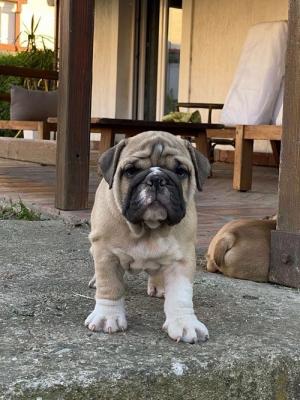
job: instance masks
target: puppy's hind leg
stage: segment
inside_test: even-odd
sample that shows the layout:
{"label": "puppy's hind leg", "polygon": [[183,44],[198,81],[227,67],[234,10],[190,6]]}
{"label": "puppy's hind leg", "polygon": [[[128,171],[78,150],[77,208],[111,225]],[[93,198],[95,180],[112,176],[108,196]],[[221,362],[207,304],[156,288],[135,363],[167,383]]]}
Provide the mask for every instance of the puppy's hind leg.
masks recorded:
{"label": "puppy's hind leg", "polygon": [[225,256],[228,251],[232,248],[236,241],[236,237],[233,233],[229,232],[225,232],[221,237],[218,237],[218,240],[214,244],[214,246],[209,246],[208,252],[206,256],[207,264],[206,268],[208,272],[223,272],[225,265]]}
{"label": "puppy's hind leg", "polygon": [[153,275],[149,275],[147,292],[149,296],[154,297],[163,298],[164,296],[164,278],[163,273],[159,272]]}
{"label": "puppy's hind leg", "polygon": [[217,272],[219,271],[218,267],[213,259],[212,260],[209,254],[207,254],[206,257],[207,262],[206,269],[209,272],[213,272],[211,273]]}
{"label": "puppy's hind leg", "polygon": [[[94,274],[92,278],[89,282],[88,284],[89,288],[90,288],[96,289],[96,275]],[[91,245],[90,249],[90,253],[93,258],[93,249]]]}

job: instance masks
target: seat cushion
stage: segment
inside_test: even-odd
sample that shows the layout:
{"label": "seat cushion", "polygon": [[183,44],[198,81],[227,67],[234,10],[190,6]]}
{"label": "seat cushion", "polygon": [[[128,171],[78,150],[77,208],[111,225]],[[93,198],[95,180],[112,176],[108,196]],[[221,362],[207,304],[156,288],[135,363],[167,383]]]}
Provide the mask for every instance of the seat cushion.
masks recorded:
{"label": "seat cushion", "polygon": [[249,124],[267,124],[271,123],[274,107],[279,94],[281,83],[283,79],[285,66],[285,57],[287,42],[287,21],[270,22],[260,23],[250,28],[244,45],[242,51],[237,69],[222,110],[220,122],[226,125]]}
{"label": "seat cushion", "polygon": [[29,121],[45,121],[49,117],[57,117],[57,90],[48,92],[44,91],[36,90],[28,90],[24,88],[17,86],[13,86],[10,91],[11,95],[10,116],[10,120]]}

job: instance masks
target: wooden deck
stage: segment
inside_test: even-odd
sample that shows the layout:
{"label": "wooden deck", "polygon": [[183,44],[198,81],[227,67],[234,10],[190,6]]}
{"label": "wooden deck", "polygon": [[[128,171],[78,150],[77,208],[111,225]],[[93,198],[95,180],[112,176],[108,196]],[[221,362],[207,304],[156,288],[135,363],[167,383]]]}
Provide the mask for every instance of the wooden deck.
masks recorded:
{"label": "wooden deck", "polygon": [[[262,217],[274,214],[277,209],[277,195],[278,173],[275,168],[265,167],[254,167],[253,182],[253,188],[251,192],[241,193],[232,190],[232,165],[228,164],[218,163],[213,166],[213,177],[206,182],[203,192],[197,194],[198,226],[197,245],[202,248],[206,248],[211,238],[221,226],[233,218],[248,217]],[[0,198],[16,200],[21,199],[26,204],[31,206],[40,211],[55,216],[60,216],[68,220],[75,222],[89,219],[91,209],[80,211],[74,211],[70,212],[60,211],[54,208],[55,174],[55,167],[15,161],[0,159]],[[90,173],[89,206],[92,206],[95,191],[100,180],[96,172],[93,168]]]}

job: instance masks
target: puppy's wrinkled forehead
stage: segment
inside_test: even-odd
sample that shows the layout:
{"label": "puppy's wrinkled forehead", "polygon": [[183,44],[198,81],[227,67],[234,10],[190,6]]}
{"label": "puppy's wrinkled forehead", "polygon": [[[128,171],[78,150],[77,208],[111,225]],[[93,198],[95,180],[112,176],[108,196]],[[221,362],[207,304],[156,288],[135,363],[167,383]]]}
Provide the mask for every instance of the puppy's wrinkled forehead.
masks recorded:
{"label": "puppy's wrinkled forehead", "polygon": [[154,164],[157,164],[161,158],[163,154],[165,147],[163,143],[154,143],[151,150],[151,156],[150,154],[151,159]]}
{"label": "puppy's wrinkled forehead", "polygon": [[144,168],[155,166],[171,166],[174,162],[174,160],[181,156],[188,156],[187,151],[183,141],[175,137],[164,137],[163,135],[153,134],[144,138],[140,138],[139,142],[136,140],[129,143],[124,150],[124,162],[132,162],[136,164],[142,164]]}

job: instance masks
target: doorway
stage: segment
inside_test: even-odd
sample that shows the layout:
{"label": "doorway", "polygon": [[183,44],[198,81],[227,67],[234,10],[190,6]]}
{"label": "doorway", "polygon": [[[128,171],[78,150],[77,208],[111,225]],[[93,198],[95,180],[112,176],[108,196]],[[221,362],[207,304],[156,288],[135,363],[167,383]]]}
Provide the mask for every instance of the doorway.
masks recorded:
{"label": "doorway", "polygon": [[175,109],[178,99],[178,92],[181,38],[182,14],[182,0],[137,0],[136,9],[135,50],[134,85],[133,102],[134,118],[149,120],[159,120],[165,114]]}

